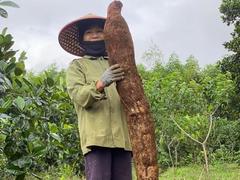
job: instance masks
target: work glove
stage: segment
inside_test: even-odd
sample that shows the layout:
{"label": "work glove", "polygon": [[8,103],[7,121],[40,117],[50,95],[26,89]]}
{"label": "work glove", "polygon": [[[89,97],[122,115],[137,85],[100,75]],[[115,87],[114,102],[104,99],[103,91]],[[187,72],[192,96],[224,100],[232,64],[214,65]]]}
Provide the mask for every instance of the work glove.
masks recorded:
{"label": "work glove", "polygon": [[123,70],[120,66],[119,64],[115,64],[115,65],[110,66],[102,75],[100,80],[103,82],[104,86],[108,86],[114,82],[121,80],[124,78],[124,74]]}

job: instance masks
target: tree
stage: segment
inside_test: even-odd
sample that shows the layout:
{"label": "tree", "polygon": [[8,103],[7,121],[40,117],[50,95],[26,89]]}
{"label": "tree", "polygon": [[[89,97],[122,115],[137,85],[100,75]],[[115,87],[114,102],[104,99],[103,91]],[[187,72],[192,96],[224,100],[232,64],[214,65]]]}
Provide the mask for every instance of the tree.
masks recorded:
{"label": "tree", "polygon": [[224,44],[227,49],[239,55],[240,51],[240,1],[238,0],[223,0],[223,1],[220,7],[220,11],[223,15],[222,18],[224,23],[226,23],[229,27],[229,25],[233,25],[234,27],[234,31],[235,32],[231,33],[232,37],[232,40],[229,41]]}
{"label": "tree", "polygon": [[19,58],[16,51],[12,49],[14,44],[13,37],[7,33],[5,28],[0,35],[0,125],[0,177],[16,176],[16,178],[23,178],[27,175],[36,176],[35,172],[47,171],[50,166],[59,167],[65,163],[72,167],[72,173],[81,173],[82,167],[82,157],[79,145],[79,140],[77,126],[76,115],[67,93],[65,82],[65,71],[58,71],[54,66],[36,75],[25,70],[24,60],[26,59],[25,52],[20,53]]}
{"label": "tree", "polygon": [[[144,89],[148,97],[155,122],[158,153],[158,161],[162,168],[166,168],[172,166],[176,167],[193,163],[200,163],[208,161],[207,157],[209,157],[209,163],[213,163],[212,158],[214,153],[221,150],[221,144],[226,143],[220,140],[216,142],[216,138],[224,137],[228,140],[230,136],[227,134],[221,134],[216,137],[216,133],[210,133],[209,137],[206,141],[206,136],[208,133],[208,129],[210,129],[211,119],[213,120],[212,132],[224,132],[219,124],[224,120],[220,114],[215,110],[218,106],[219,108],[224,104],[228,104],[232,96],[235,95],[234,83],[231,79],[231,73],[224,73],[215,65],[210,65],[201,70],[196,59],[192,55],[183,64],[176,54],[173,54],[165,64],[156,63],[152,69],[148,70],[142,65],[138,68],[144,85]],[[192,137],[200,142],[202,148],[199,148],[199,143],[194,143],[175,125],[177,124]],[[157,52],[148,51],[147,53],[150,58],[152,52],[154,56]],[[203,157],[203,144],[205,147],[205,154]],[[235,135],[231,138],[238,138],[238,135]],[[233,128],[237,125],[234,125],[230,122]],[[229,145],[226,149],[232,152],[235,152],[228,149]],[[171,119],[175,120],[175,124]],[[215,112],[213,116],[211,115]]]}
{"label": "tree", "polygon": [[236,86],[236,90],[237,94],[232,99],[232,101],[228,107],[226,108],[232,111],[227,114],[232,114],[227,116],[229,116],[236,119],[240,117],[239,115],[240,103],[240,50],[240,1],[238,0],[223,0],[221,5],[220,7],[220,11],[223,15],[222,16],[223,22],[230,26],[230,25],[234,26],[234,30],[231,34],[232,38],[229,42],[224,43],[225,48],[232,52],[232,54],[223,58],[224,59],[219,62],[220,67],[223,72],[229,72],[232,74],[232,78],[235,82]]}
{"label": "tree", "polygon": [[18,8],[20,7],[15,3],[11,1],[2,1],[0,0],[0,17],[1,16],[5,18],[9,17],[8,16],[8,14],[6,10],[2,8],[1,7],[2,6],[6,6]]}

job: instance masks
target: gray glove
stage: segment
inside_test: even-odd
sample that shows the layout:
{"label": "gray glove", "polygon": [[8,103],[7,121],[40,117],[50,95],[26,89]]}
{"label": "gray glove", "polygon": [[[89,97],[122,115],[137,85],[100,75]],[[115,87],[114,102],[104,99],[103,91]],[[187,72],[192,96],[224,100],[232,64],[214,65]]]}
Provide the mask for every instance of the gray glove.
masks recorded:
{"label": "gray glove", "polygon": [[108,86],[112,83],[123,79],[124,78],[124,74],[123,70],[120,66],[119,64],[115,64],[115,65],[110,66],[102,75],[100,80],[103,82],[104,86]]}

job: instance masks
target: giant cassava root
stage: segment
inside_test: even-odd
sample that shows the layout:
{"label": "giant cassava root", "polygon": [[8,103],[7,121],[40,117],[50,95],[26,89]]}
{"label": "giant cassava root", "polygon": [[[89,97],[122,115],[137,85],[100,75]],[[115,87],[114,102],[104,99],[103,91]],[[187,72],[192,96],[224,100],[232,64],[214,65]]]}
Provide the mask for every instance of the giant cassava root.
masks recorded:
{"label": "giant cassava root", "polygon": [[135,164],[137,175],[138,180],[157,180],[158,178],[157,152],[156,148],[154,128],[154,124],[152,116],[151,116],[149,104],[144,94],[144,91],[140,76],[138,74],[135,62],[133,42],[128,26],[121,14],[122,3],[119,1],[113,1],[108,8],[107,17],[104,29],[106,47],[109,58],[109,64],[112,65],[117,63],[124,69],[125,75],[124,80],[117,82],[117,89],[124,107],[126,113],[128,118],[127,121],[133,152],[133,156]]}

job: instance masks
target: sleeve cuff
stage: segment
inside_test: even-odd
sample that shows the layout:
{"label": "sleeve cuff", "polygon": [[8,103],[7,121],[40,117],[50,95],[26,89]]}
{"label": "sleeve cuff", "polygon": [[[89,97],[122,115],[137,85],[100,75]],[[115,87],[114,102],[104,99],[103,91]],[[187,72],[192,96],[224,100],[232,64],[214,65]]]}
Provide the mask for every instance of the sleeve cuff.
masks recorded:
{"label": "sleeve cuff", "polygon": [[97,81],[92,81],[91,84],[91,88],[92,86],[91,90],[91,94],[94,99],[98,100],[102,100],[107,99],[107,97],[104,89],[102,92],[99,92],[96,87],[96,85]]}

